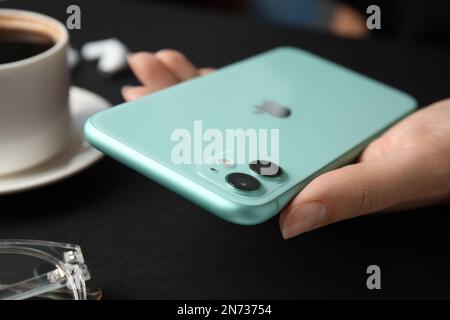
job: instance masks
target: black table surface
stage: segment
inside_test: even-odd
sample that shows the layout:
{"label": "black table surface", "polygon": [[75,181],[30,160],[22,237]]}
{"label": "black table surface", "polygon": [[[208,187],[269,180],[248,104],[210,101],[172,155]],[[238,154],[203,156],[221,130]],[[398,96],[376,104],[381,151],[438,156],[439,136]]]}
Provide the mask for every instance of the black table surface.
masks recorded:
{"label": "black table surface", "polygon": [[[170,191],[109,158],[105,158],[91,168],[62,182],[35,190],[7,196],[0,196],[0,237],[38,239],[81,244],[92,275],[91,285],[103,288],[105,298],[148,298],[152,299],[181,298],[193,299],[240,298],[291,299],[302,298],[450,298],[449,208],[436,206],[396,214],[374,215],[338,223],[287,241],[282,240],[276,217],[259,226],[238,226],[223,221]],[[378,40],[354,41],[334,38],[329,35],[264,25],[243,17],[227,17],[214,13],[194,10],[190,8],[144,2],[110,0],[96,1],[13,0],[1,4],[6,7],[24,8],[49,14],[63,21],[67,18],[66,9],[69,4],[78,4],[82,11],[82,30],[71,31],[72,44],[79,49],[83,42],[111,37],[122,39],[133,51],[144,50],[152,51],[170,47],[183,51],[200,66],[219,67],[279,45],[299,46],[410,93],[423,105],[448,96],[450,87],[449,51],[418,47]],[[138,83],[130,73],[113,79],[102,78],[96,73],[94,64],[84,63],[73,75],[74,84],[99,93],[114,103],[121,103],[120,90],[122,85]],[[370,291],[366,288],[366,267],[372,264],[380,265],[382,273],[382,290]]]}

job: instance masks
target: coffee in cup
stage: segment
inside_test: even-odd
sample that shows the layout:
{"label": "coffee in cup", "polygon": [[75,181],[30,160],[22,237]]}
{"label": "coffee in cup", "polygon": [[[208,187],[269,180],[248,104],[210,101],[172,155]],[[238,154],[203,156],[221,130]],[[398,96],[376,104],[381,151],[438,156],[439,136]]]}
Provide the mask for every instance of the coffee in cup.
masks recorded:
{"label": "coffee in cup", "polygon": [[46,51],[55,45],[53,39],[44,34],[20,30],[13,30],[0,29],[0,64],[4,64],[26,59],[37,55]]}

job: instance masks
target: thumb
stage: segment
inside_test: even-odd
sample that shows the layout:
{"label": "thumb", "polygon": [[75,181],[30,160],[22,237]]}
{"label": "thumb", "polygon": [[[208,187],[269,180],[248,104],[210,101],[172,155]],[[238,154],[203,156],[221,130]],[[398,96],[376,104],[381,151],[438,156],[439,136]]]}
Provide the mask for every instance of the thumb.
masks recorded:
{"label": "thumb", "polygon": [[398,154],[346,166],[342,168],[328,172],[316,178],[305,187],[283,211],[280,216],[280,226],[283,237],[287,239],[325,225],[349,218],[382,210],[413,198],[421,189],[416,187],[422,181],[417,175],[418,170],[413,170],[416,161],[408,154]]}

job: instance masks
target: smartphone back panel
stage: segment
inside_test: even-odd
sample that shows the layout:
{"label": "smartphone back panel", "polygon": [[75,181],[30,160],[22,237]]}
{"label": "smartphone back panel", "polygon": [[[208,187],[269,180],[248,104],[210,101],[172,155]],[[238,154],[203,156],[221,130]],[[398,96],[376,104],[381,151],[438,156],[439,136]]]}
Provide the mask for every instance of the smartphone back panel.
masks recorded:
{"label": "smartphone back panel", "polygon": [[[299,49],[281,47],[223,68],[211,74],[185,82],[132,102],[126,103],[95,115],[86,123],[85,134],[89,142],[100,150],[180,194],[213,213],[231,222],[242,224],[254,224],[263,222],[276,214],[314,177],[325,171],[341,166],[352,160],[373,139],[390,126],[414,110],[416,106],[415,100],[405,93]],[[195,163],[194,155],[199,149],[203,150],[211,141],[203,141],[202,147],[195,143],[200,133],[212,129],[217,129],[225,135],[226,129],[263,130],[267,131],[279,130],[279,164],[285,172],[282,179],[260,177],[252,172],[245,163],[229,168],[219,165]],[[262,184],[261,190],[251,194],[233,189],[225,180],[225,176],[232,172],[243,172],[255,176]],[[181,132],[191,134],[192,164],[176,164],[173,160],[173,153]],[[247,146],[234,146],[235,150]],[[267,108],[274,105],[274,109]]]}

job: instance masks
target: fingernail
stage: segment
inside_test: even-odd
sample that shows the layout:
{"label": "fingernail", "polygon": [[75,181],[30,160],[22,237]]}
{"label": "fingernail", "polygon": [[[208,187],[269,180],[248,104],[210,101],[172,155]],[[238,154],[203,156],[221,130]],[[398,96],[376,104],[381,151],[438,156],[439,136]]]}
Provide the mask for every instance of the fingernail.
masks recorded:
{"label": "fingernail", "polygon": [[327,211],[325,205],[320,202],[312,202],[310,203],[302,204],[295,207],[291,209],[286,218],[286,220],[282,228],[282,235],[284,239],[288,239],[316,228],[319,225],[325,220],[326,212]]}
{"label": "fingernail", "polygon": [[122,94],[125,94],[128,90],[132,88],[134,86],[128,85],[126,85],[122,87],[121,90]]}
{"label": "fingernail", "polygon": [[131,52],[127,53],[127,55],[126,56],[128,61],[133,60],[133,59],[141,54],[154,54],[151,52],[147,52],[142,51],[138,52]]}
{"label": "fingernail", "polygon": [[136,55],[136,53],[134,52],[129,52],[131,53],[127,53],[126,57],[128,62],[130,63]]}

